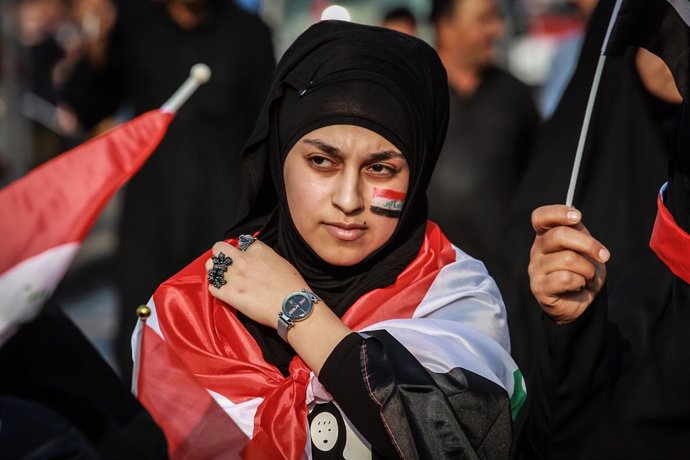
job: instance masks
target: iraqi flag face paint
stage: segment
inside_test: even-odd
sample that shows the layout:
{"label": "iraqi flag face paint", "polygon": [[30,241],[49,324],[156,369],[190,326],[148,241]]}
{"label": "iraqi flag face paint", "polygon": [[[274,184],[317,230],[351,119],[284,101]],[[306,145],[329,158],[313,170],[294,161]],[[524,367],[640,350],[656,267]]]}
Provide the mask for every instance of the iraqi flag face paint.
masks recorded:
{"label": "iraqi flag face paint", "polygon": [[370,207],[370,211],[375,214],[393,218],[399,218],[401,214],[406,197],[406,193],[393,190],[374,187],[373,195]]}

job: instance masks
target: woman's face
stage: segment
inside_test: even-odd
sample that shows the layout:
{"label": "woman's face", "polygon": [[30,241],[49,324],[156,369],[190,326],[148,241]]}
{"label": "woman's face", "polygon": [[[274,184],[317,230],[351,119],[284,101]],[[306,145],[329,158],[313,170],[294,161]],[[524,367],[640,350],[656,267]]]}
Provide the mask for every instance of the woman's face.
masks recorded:
{"label": "woman's face", "polygon": [[301,138],[288,153],[284,166],[284,179],[288,204],[292,219],[301,236],[320,258],[333,265],[348,266],[357,264],[384,244],[391,237],[396,227],[409,184],[409,167],[400,150],[382,136],[368,129],[352,125],[331,125],[312,131]]}

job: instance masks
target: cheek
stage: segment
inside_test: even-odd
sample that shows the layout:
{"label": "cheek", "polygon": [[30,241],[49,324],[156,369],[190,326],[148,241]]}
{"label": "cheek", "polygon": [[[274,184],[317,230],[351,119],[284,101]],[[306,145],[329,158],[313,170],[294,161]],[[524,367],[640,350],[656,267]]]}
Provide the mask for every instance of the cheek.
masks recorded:
{"label": "cheek", "polygon": [[288,207],[293,221],[298,230],[302,230],[308,228],[315,215],[314,210],[320,208],[324,193],[324,186],[316,181],[312,180],[308,174],[300,175],[298,180],[286,176],[285,184]]}

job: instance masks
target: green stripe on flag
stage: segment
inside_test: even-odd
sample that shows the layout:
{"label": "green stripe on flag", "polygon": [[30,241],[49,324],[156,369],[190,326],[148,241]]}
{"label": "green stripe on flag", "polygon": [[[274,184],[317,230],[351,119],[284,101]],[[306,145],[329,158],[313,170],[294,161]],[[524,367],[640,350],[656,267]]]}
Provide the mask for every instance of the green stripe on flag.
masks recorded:
{"label": "green stripe on flag", "polygon": [[520,370],[516,369],[513,374],[514,380],[513,394],[510,399],[511,413],[512,420],[515,421],[517,418],[524,403],[526,399],[526,388],[524,379],[522,374]]}

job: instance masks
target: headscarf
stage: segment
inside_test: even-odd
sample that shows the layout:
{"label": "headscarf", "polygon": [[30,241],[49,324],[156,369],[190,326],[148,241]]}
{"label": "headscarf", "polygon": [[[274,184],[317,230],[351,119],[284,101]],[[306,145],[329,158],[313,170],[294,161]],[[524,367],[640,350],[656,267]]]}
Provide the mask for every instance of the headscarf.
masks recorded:
{"label": "headscarf", "polygon": [[[295,266],[311,288],[340,317],[362,295],[371,290],[392,284],[400,273],[417,255],[423,241],[427,215],[426,189],[445,137],[448,120],[448,93],[446,73],[434,49],[418,38],[387,29],[339,21],[321,21],[305,31],[284,54],[276,69],[271,89],[252,135],[242,153],[243,193],[240,200],[237,222],[225,236],[234,237],[241,233],[260,231],[259,238]],[[337,124],[352,124],[375,131],[402,151],[411,170],[406,202],[395,231],[386,243],[360,263],[350,267],[335,266],[323,261],[303,240],[291,219],[284,189],[283,162],[291,147],[305,134],[320,127]],[[245,323],[255,337],[260,326]],[[269,329],[260,334],[266,336]]]}

